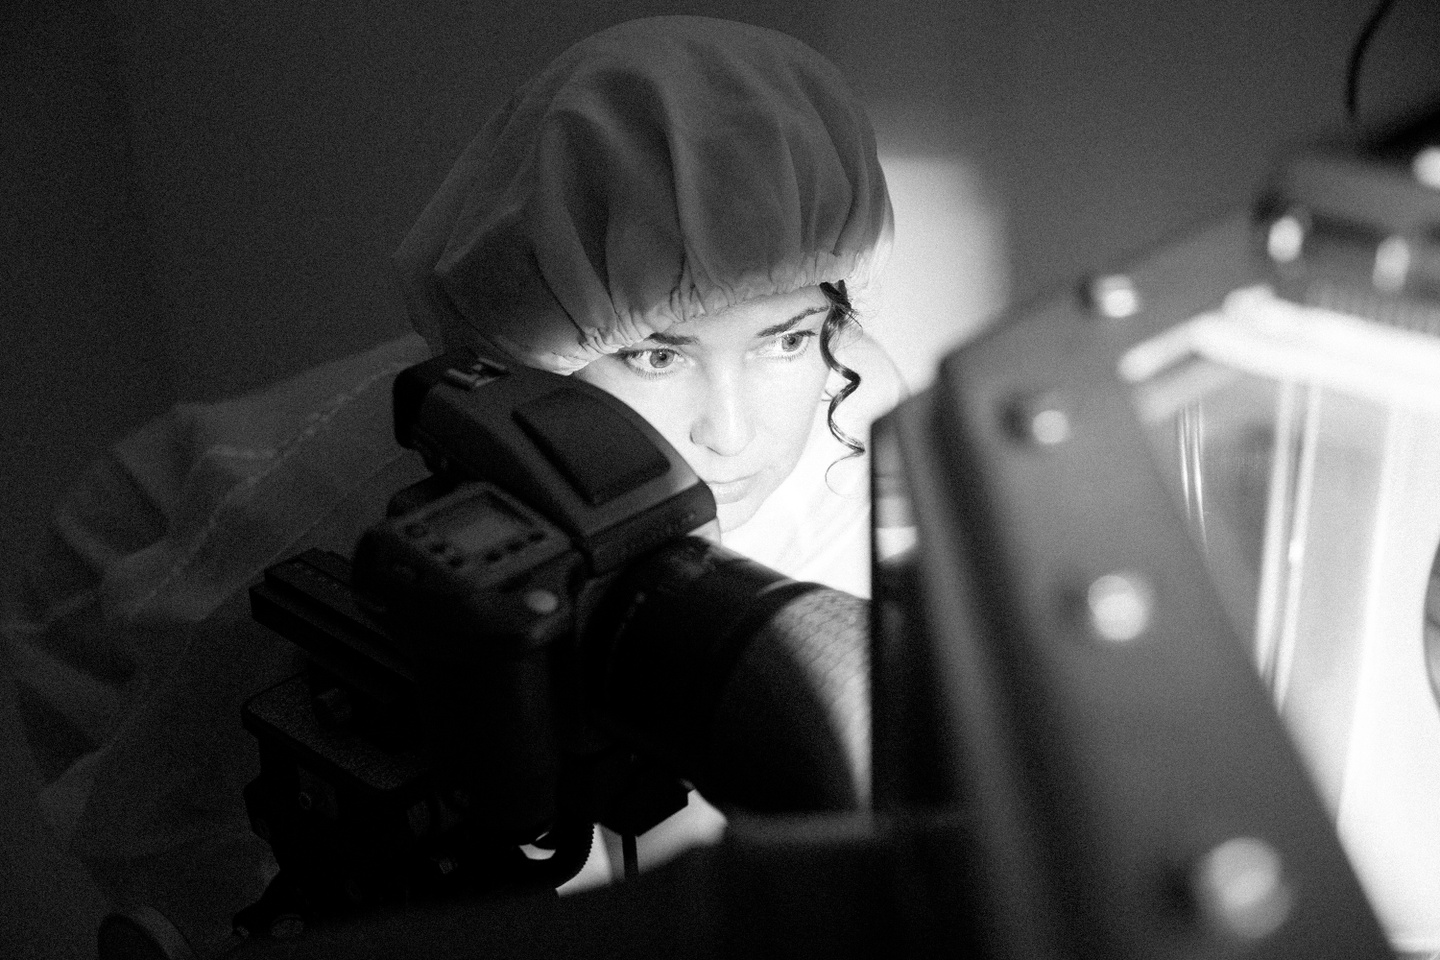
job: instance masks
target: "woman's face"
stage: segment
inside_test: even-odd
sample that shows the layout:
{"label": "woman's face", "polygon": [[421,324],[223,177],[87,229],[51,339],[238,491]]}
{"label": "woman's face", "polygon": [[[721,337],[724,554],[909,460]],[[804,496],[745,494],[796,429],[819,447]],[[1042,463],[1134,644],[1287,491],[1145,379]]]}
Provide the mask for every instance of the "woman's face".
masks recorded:
{"label": "woman's face", "polygon": [[819,351],[819,331],[831,305],[819,286],[749,300],[713,315],[681,323],[615,354],[596,360],[574,375],[615,394],[647,419],[683,456],[715,493],[721,531],[731,530],[746,522],[795,467],[806,444],[829,371]]}

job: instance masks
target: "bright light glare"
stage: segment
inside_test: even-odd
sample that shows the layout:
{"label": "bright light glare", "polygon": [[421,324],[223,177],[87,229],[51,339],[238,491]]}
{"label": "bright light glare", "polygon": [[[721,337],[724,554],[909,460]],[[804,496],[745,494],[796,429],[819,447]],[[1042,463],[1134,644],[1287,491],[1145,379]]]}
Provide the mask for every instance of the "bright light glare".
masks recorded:
{"label": "bright light glare", "polygon": [[871,303],[857,302],[863,321],[867,315],[874,321],[866,327],[892,357],[912,392],[926,388],[933,379],[940,359],[960,343],[972,337],[1002,308],[1008,295],[1009,273],[998,203],[973,170],[951,156],[881,155],[895,216],[895,242],[881,282],[882,291]]}

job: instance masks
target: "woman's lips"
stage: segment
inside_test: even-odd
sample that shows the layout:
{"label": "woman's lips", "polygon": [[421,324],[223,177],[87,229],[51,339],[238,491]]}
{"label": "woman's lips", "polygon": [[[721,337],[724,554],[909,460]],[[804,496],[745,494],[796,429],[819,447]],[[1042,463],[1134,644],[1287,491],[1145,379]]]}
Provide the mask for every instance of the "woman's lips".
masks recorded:
{"label": "woman's lips", "polygon": [[729,504],[737,502],[745,498],[753,485],[755,475],[751,475],[727,481],[706,481],[713,494],[717,504]]}

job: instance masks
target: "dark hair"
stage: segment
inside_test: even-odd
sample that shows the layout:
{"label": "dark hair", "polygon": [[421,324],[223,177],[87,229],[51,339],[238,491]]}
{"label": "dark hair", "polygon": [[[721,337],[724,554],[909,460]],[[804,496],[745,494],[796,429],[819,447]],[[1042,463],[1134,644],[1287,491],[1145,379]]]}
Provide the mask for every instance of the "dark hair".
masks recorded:
{"label": "dark hair", "polygon": [[865,444],[847,433],[836,424],[835,416],[838,406],[858,389],[861,382],[861,375],[836,359],[832,347],[835,338],[849,329],[860,330],[860,325],[846,290],[845,284],[843,280],[833,283],[821,283],[820,288],[830,302],[831,308],[820,329],[819,344],[822,358],[830,370],[840,375],[846,382],[830,397],[827,417],[829,429],[834,438],[851,451],[842,459],[848,459],[862,455],[865,451]]}

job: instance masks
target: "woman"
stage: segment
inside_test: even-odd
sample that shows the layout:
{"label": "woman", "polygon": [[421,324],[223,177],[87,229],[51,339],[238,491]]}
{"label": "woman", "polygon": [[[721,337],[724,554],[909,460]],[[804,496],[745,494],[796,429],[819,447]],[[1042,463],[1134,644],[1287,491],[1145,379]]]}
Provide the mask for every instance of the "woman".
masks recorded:
{"label": "woman", "polygon": [[[868,287],[888,245],[893,219],[868,120],[833,66],[803,44],[767,29],[704,18],[670,17],[629,22],[573,46],[519,92],[471,143],[398,252],[413,322],[437,347],[473,347],[588,380],[623,399],[660,430],[715,492],[722,541],[787,575],[869,595],[868,490],[862,438],[870,420],[898,400],[899,379],[883,352],[858,331],[848,292]],[[719,831],[723,818],[694,798],[688,808],[641,841],[641,864]]]}
{"label": "woman", "polygon": [[[889,239],[891,215],[868,124],[833,68],[804,45],[771,31],[699,18],[662,18],[621,25],[578,44],[522,89],[471,144],[398,253],[414,323],[434,347],[474,346],[590,380],[633,404],[714,484],[725,541],[792,576],[867,592],[866,503],[860,442],[867,421],[896,399],[899,381],[882,353],[856,331],[848,296],[868,284]],[[6,600],[3,650],[29,708],[25,732],[48,782],[37,799],[63,848],[84,862],[113,899],[156,904],[196,940],[227,936],[229,914],[255,898],[267,877],[268,849],[250,833],[239,792],[255,772],[255,746],[236,721],[245,697],[294,671],[294,648],[251,623],[245,590],[269,564],[312,545],[348,553],[391,493],[425,473],[390,437],[389,384],[397,371],[426,357],[425,345],[411,338],[333,363],[266,391],[221,404],[181,407],[118,444],[63,500],[26,592]],[[702,810],[651,841],[657,856],[715,828],[717,817]]]}
{"label": "woman", "polygon": [[[849,296],[868,288],[888,248],[893,218],[869,123],[834,67],[799,41],[762,28],[698,17],[663,17],[620,24],[572,47],[518,93],[472,142],[397,254],[414,325],[437,347],[474,346],[557,372],[573,372],[619,396],[651,421],[712,486],[727,542],[786,573],[868,595],[868,518],[863,461],[830,471],[831,464],[860,455],[868,422],[898,400],[899,378],[883,352],[857,329]],[[775,497],[803,461],[805,469]]]}

